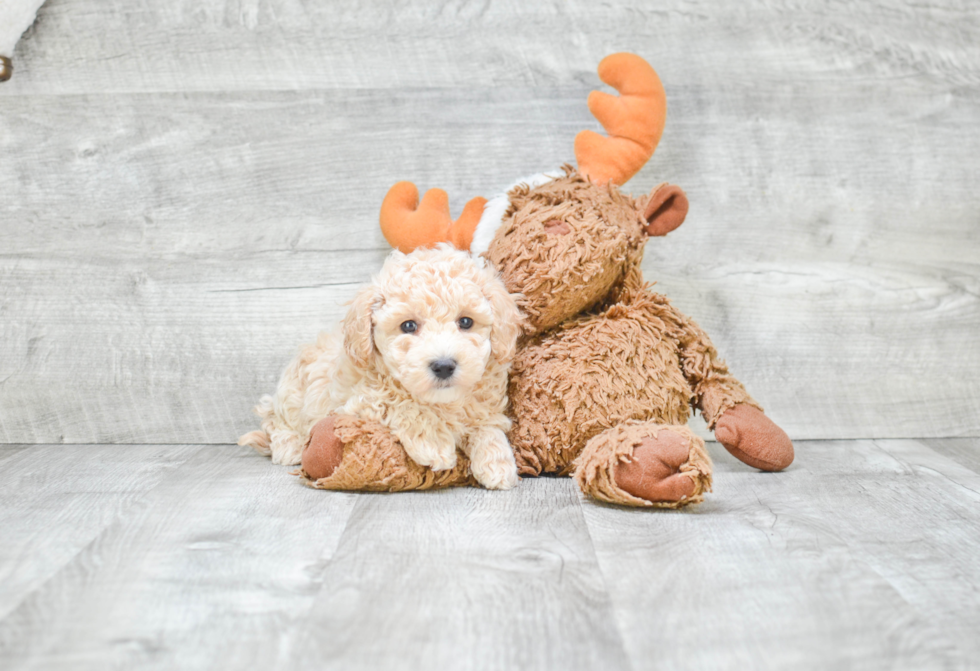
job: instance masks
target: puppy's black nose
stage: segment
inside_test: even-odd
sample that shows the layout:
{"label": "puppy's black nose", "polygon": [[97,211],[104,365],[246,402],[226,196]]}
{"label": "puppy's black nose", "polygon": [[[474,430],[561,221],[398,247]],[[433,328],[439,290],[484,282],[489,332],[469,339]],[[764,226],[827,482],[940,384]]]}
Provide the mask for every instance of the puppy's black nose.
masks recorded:
{"label": "puppy's black nose", "polygon": [[445,380],[452,376],[457,366],[456,361],[452,359],[442,359],[430,363],[430,368],[438,379]]}

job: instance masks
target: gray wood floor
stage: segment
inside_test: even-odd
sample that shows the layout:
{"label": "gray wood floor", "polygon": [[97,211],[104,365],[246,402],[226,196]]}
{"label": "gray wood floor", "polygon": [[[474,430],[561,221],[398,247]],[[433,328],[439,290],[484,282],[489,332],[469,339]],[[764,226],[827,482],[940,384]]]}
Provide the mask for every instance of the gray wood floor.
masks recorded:
{"label": "gray wood floor", "polygon": [[731,669],[977,669],[980,623],[980,439],[802,441],[797,463],[783,474],[763,474],[747,468],[711,444],[718,471],[715,493],[700,508],[681,512],[629,510],[583,501],[569,479],[528,479],[510,493],[467,489],[444,492],[391,495],[346,494],[306,489],[285,469],[234,446],[199,445],[81,446],[0,446],[0,668],[188,668]]}
{"label": "gray wood floor", "polygon": [[[980,201],[980,14],[972,2],[616,1],[561,1],[49,0],[15,52],[15,77],[0,86],[0,669],[208,668],[753,669],[980,669]],[[229,443],[256,424],[249,411],[301,342],[337,322],[354,291],[377,269],[388,250],[376,222],[386,188],[401,178],[448,190],[455,212],[473,195],[492,195],[515,178],[571,161],[574,133],[597,126],[584,105],[600,58],[620,49],[638,52],[660,71],[671,107],[661,148],[626,188],[637,195],[666,180],[686,188],[693,208],[685,226],[647,248],[646,276],[709,332],[734,371],[797,442],[799,460],[783,474],[755,473],[710,444],[717,466],[716,491],[698,508],[677,512],[625,510],[582,500],[569,479],[525,480],[515,492],[458,491],[387,496],[309,491],[284,469]]]}

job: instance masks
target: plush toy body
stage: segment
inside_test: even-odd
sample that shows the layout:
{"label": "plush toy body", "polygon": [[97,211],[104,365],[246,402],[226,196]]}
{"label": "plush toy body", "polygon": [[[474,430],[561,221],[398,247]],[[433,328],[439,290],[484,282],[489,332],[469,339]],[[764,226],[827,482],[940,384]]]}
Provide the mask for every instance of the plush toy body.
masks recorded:
{"label": "plush toy body", "polygon": [[661,186],[651,196],[635,200],[620,193],[614,185],[596,185],[568,167],[566,174],[535,187],[517,186],[506,195],[509,204],[485,255],[500,271],[509,290],[522,292],[521,305],[531,325],[513,363],[509,391],[514,426],[509,434],[522,474],[556,473],[574,475],[585,492],[601,500],[631,505],[675,505],[699,501],[711,482],[711,465],[702,440],[686,427],[692,407],[700,410],[713,429],[728,411],[740,407],[722,425],[739,429],[731,438],[722,431],[723,442],[736,449],[744,441],[756,465],[773,471],[787,465],[792,453],[788,438],[776,445],[756,434],[777,430],[720,359],[706,334],[664,297],[647,289],[640,266],[646,239],[682,222],[687,201],[676,187]]}
{"label": "plush toy body", "polygon": [[[658,76],[646,62],[632,54],[615,54],[599,65],[600,77],[621,92],[619,97],[593,92],[588,103],[611,137],[584,131],[575,139],[579,168],[523,179],[494,200],[472,200],[458,221],[450,220],[444,192],[431,190],[419,205],[415,186],[403,182],[393,187],[381,209],[382,230],[395,247],[410,249],[448,239],[486,258],[501,274],[509,292],[522,294],[519,303],[529,323],[513,363],[509,385],[511,429],[508,435],[522,475],[549,473],[574,476],[584,493],[601,500],[626,505],[676,507],[700,501],[711,484],[711,464],[702,440],[685,426],[692,408],[700,410],[719,441],[740,460],[763,470],[781,470],[793,460],[793,444],[730,373],[705,332],[645,284],[640,267],[646,240],[674,231],[684,220],[688,206],[685,194],[677,186],[661,185],[651,195],[633,199],[617,189],[651,157],[663,129],[666,102]],[[434,474],[391,454],[401,452],[380,427],[363,424],[314,433],[304,460],[304,476],[315,487],[392,490],[468,484],[465,468]],[[337,467],[320,479],[305,466],[325,453]],[[477,221],[472,213],[481,207],[482,215]]]}

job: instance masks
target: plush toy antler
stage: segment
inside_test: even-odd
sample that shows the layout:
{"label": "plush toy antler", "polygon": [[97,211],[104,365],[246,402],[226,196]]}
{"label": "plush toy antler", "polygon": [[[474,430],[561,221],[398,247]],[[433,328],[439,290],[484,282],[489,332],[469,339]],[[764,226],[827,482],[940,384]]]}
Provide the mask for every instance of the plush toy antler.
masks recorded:
{"label": "plush toy antler", "polygon": [[487,199],[480,197],[472,198],[465,206],[461,215],[454,223],[451,219],[447,193],[441,189],[431,189],[426,192],[420,204],[416,186],[410,182],[403,181],[397,183],[389,190],[381,206],[380,223],[383,234],[390,244],[405,253],[421,247],[430,247],[440,242],[451,242],[457,249],[468,250],[476,227],[481,217]]}
{"label": "plush toy antler", "polygon": [[654,70],[645,60],[634,54],[618,53],[604,58],[599,64],[598,73],[601,80],[619,91],[620,97],[594,90],[588,97],[589,109],[606,130],[610,137],[604,137],[590,130],[584,130],[576,136],[574,146],[580,174],[598,184],[614,183],[621,186],[641,169],[653,154],[662,134],[666,116],[666,97],[661,81]]}

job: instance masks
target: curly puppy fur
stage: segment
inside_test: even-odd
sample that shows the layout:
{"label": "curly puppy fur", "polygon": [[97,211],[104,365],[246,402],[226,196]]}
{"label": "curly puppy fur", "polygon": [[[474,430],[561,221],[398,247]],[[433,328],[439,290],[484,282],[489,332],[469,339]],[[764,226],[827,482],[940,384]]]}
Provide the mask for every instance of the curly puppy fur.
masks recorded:
{"label": "curly puppy fur", "polygon": [[[255,410],[262,419],[262,429],[242,436],[238,444],[249,445],[281,464],[298,464],[314,423],[330,414],[375,421],[388,428],[414,462],[433,471],[452,471],[457,464],[457,447],[467,456],[473,477],[487,488],[510,488],[518,483],[515,461],[505,434],[512,424],[506,415],[508,373],[523,322],[514,296],[510,295],[493,269],[444,243],[433,249],[421,249],[408,254],[393,252],[374,281],[357,294],[338,334],[321,333],[314,344],[306,346],[284,372],[275,395],[263,397]],[[442,380],[437,367],[448,362],[453,371]]]}

